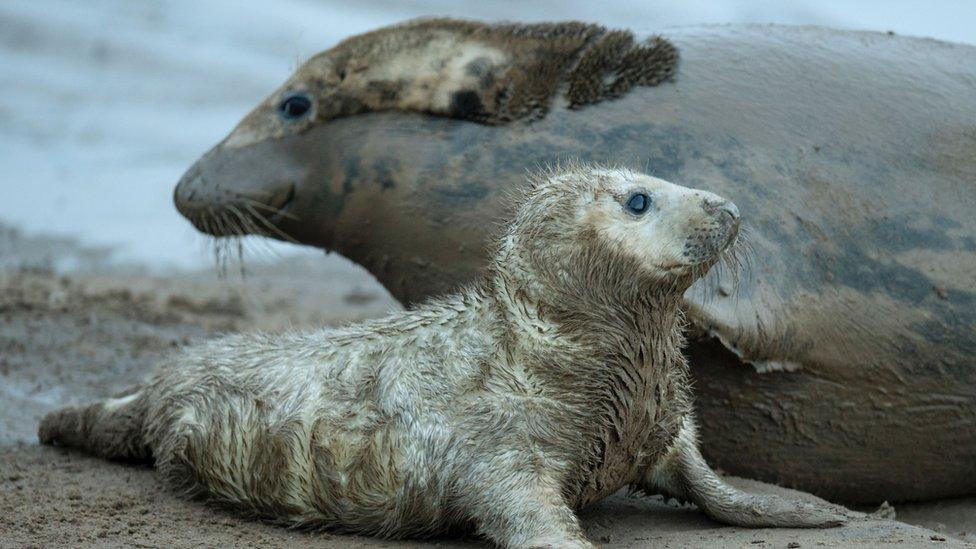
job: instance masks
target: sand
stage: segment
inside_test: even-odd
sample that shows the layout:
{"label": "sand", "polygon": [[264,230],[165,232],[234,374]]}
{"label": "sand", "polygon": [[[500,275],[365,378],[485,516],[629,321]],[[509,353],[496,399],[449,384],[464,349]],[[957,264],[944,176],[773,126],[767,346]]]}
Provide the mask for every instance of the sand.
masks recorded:
{"label": "sand", "polygon": [[[382,314],[399,306],[362,270],[334,257],[283,258],[266,264],[248,265],[249,273],[243,281],[237,273],[221,279],[211,270],[159,276],[99,268],[75,269],[70,277],[57,273],[56,264],[78,265],[77,257],[93,255],[68,241],[22,237],[14,231],[0,231],[0,541],[0,547],[117,547],[215,547],[219,546],[304,547],[410,547],[417,546],[470,547],[482,545],[478,540],[388,541],[276,527],[186,499],[170,491],[150,468],[100,461],[73,451],[37,445],[35,427],[44,413],[59,406],[105,397],[137,383],[159,358],[179,346],[226,331],[259,329],[275,331],[289,327],[342,323]],[[976,499],[896,506],[898,517],[925,527],[878,517],[861,519],[845,527],[827,530],[747,529],[728,527],[712,522],[695,509],[654,498],[618,494],[582,513],[587,535],[604,547],[778,547],[971,546],[963,540],[976,541]],[[730,480],[755,491],[786,491],[781,488],[741,479]]]}

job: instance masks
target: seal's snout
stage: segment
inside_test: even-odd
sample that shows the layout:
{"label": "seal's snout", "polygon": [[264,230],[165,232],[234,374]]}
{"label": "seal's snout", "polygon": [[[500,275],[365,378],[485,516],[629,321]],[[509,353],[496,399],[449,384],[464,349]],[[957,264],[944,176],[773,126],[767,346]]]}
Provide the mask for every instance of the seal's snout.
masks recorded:
{"label": "seal's snout", "polygon": [[200,176],[200,170],[198,166],[194,164],[184,175],[180,180],[174,190],[174,203],[178,211],[185,217],[191,220],[195,219],[206,207],[199,198],[203,193],[201,192],[204,185]]}
{"label": "seal's snout", "polygon": [[296,185],[293,180],[267,173],[226,153],[216,154],[212,150],[191,167],[180,180],[174,190],[174,203],[179,212],[185,217],[200,231],[213,236],[229,236],[251,234],[260,234],[272,236],[281,234],[279,224],[290,215],[288,211],[296,193]]}
{"label": "seal's snout", "polygon": [[717,197],[711,197],[705,199],[703,204],[704,208],[710,215],[718,217],[727,216],[726,222],[738,224],[740,215],[737,207],[733,202]]}
{"label": "seal's snout", "polygon": [[726,200],[717,205],[713,206],[714,210],[729,217],[731,222],[738,225],[739,219],[739,211],[736,205],[732,202]]}
{"label": "seal's snout", "polygon": [[723,247],[727,246],[733,242],[738,233],[740,221],[740,216],[738,208],[732,201],[726,200],[716,196],[705,199],[703,206],[705,210],[714,221],[715,225],[725,233]]}
{"label": "seal's snout", "polygon": [[683,259],[690,265],[710,265],[721,258],[722,254],[732,246],[738,235],[740,223],[740,215],[737,206],[732,202],[710,193],[698,193],[694,195],[700,198],[700,209],[696,215],[692,215],[692,219],[682,255]]}

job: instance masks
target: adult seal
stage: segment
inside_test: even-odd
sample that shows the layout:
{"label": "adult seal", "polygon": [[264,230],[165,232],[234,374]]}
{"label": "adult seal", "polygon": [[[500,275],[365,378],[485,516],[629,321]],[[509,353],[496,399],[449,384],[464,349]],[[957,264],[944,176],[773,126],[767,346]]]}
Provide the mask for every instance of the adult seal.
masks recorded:
{"label": "adult seal", "polygon": [[40,425],[41,442],[81,447],[108,458],[154,458],[158,467],[194,490],[280,522],[392,537],[434,535],[469,527],[502,547],[590,547],[573,512],[626,486],[653,492],[663,490],[690,500],[719,521],[748,526],[825,527],[846,521],[841,508],[739,492],[718,479],[698,452],[687,365],[681,353],[681,296],[694,280],[709,269],[734,240],[739,226],[737,207],[717,196],[631,172],[577,166],[567,172],[550,174],[535,185],[501,239],[483,281],[461,292],[362,325],[277,336],[236,335],[189,350],[167,362],[149,382],[124,397],[52,413]]}
{"label": "adult seal", "polygon": [[506,195],[522,186],[524,172],[570,156],[646,167],[656,175],[731,197],[748,213],[751,268],[743,270],[737,288],[727,281],[698,284],[685,297],[689,319],[698,334],[687,349],[699,390],[698,406],[705,457],[728,472],[798,487],[829,498],[858,502],[913,500],[976,493],[976,196],[976,47],[883,34],[782,26],[729,26],[670,30],[666,41],[581,24],[504,26],[430,20],[381,30],[351,39],[311,60],[189,171],[176,190],[177,207],[201,229],[214,234],[263,233],[337,251],[368,268],[398,299],[409,304],[475,279],[488,261],[488,233],[508,213]]}

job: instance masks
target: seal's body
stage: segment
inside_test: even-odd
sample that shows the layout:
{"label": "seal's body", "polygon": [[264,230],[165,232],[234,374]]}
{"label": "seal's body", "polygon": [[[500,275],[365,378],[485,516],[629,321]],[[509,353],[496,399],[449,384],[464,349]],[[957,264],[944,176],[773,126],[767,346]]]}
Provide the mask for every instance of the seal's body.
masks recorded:
{"label": "seal's body", "polygon": [[423,535],[470,527],[503,546],[587,546],[573,511],[628,485],[650,491],[666,491],[693,501],[718,520],[745,525],[828,526],[845,520],[835,509],[737,492],[720,481],[698,454],[682,345],[680,299],[687,286],[709,269],[735,238],[739,218],[735,206],[712,194],[684,188],[632,172],[580,167],[537,182],[501,241],[484,281],[462,292],[380,320],[341,329],[279,336],[237,335],[191,349],[164,365],[149,382],[128,396],[48,415],[38,431],[42,442],[82,447],[106,457],[155,458],[158,467],[180,482],[223,501],[287,524],[309,524],[386,536]]}
{"label": "seal's body", "polygon": [[[368,269],[401,303],[417,303],[476,280],[491,258],[489,228],[511,214],[505,196],[523,187],[525,171],[565,158],[640,164],[664,179],[685,182],[730,198],[748,212],[754,268],[744,270],[735,292],[699,292],[716,284],[698,284],[684,296],[690,323],[697,333],[686,349],[695,377],[703,450],[712,463],[733,474],[787,484],[832,499],[864,503],[942,498],[976,493],[976,191],[976,47],[887,34],[785,26],[715,26],[667,30],[667,45],[632,39],[645,50],[608,47],[599,30],[568,24],[556,50],[529,37],[557,31],[557,26],[489,29],[476,33],[441,23],[418,23],[412,28],[382,29],[332,48],[302,67],[187,173],[174,194],[181,211],[209,234],[268,234],[335,251]],[[515,120],[489,98],[506,87],[527,92],[552,90],[545,109]],[[397,58],[438,69],[438,86],[401,78],[388,61]],[[319,77],[349,60],[376,77],[368,86],[346,74],[345,87]],[[673,79],[654,86],[606,75],[600,67],[626,67],[620,74],[675,74]],[[286,119],[281,108],[293,93],[303,93],[315,104],[304,117]],[[604,83],[604,100],[582,104],[567,92],[594,81]],[[442,108],[452,95],[459,105],[482,103],[489,120]],[[433,33],[457,48],[426,48],[411,39]],[[376,104],[369,90],[388,89],[404,83],[386,104]],[[398,56],[369,54],[390,43],[398,44]],[[490,65],[493,77],[481,81],[470,74]],[[337,114],[337,107],[366,104],[376,106]],[[485,56],[496,64],[452,62]],[[843,424],[835,423],[837,410],[845,410]]]}

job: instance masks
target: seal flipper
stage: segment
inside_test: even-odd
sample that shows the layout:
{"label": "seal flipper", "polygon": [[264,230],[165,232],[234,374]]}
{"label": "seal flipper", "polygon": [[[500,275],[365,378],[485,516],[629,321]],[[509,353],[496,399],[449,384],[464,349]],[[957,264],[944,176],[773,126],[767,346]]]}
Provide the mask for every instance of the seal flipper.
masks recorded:
{"label": "seal flipper", "polygon": [[138,461],[148,461],[151,457],[151,452],[143,437],[143,426],[146,409],[141,390],[125,396],[114,398],[80,407],[69,407],[47,414],[40,423],[38,430],[39,441],[43,444],[81,449],[100,457],[110,459]]}
{"label": "seal flipper", "polygon": [[696,428],[693,419],[686,418],[680,432],[668,454],[644,476],[639,486],[642,490],[653,493],[663,490],[694,503],[713,519],[728,524],[747,527],[772,527],[823,528],[839,526],[857,515],[840,506],[795,500],[774,495],[746,493],[724,482],[707,464],[697,448]]}

